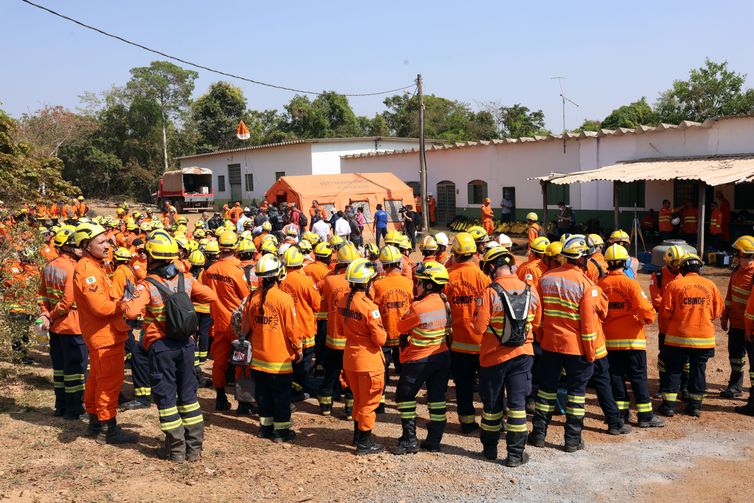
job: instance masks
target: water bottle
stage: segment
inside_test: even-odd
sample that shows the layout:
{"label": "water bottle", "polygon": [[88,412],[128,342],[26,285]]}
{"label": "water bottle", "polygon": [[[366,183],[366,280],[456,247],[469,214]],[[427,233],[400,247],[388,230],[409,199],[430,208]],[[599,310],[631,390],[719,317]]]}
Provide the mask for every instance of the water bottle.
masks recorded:
{"label": "water bottle", "polygon": [[36,340],[38,344],[42,347],[47,347],[49,344],[49,331],[43,328],[43,320],[39,317],[35,322],[35,326]]}

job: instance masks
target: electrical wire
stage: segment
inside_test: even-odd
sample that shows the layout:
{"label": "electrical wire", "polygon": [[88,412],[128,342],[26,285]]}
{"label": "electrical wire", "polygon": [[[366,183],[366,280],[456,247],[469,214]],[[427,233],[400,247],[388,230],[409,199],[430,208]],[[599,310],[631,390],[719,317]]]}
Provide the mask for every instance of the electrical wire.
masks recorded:
{"label": "electrical wire", "polygon": [[[260,81],[227,72],[203,65],[186,60],[149,47],[103,30],[75,19],[29,0],[21,0],[22,2],[47,12],[53,15],[110,38],[112,38],[127,44],[195,68],[262,86],[298,93],[318,96],[324,94],[321,92],[309,91]],[[338,93],[347,97],[363,97],[383,95],[406,90],[417,86],[413,83],[409,85],[385,91],[362,93]]]}

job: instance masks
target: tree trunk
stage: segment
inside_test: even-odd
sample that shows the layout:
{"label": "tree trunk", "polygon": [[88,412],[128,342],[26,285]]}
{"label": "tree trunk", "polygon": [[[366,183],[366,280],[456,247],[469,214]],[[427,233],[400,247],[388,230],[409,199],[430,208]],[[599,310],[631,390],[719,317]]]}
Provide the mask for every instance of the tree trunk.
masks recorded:
{"label": "tree trunk", "polygon": [[167,145],[166,124],[166,120],[164,112],[162,115],[162,124],[163,142],[164,164],[164,170],[168,172],[168,158]]}

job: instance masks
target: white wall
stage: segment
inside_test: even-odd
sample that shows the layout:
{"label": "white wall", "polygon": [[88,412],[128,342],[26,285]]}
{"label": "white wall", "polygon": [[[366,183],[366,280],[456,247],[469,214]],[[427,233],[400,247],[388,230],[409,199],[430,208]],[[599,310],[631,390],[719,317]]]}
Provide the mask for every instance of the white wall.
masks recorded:
{"label": "white wall", "polygon": [[317,175],[320,174],[337,174],[341,172],[341,156],[379,151],[408,149],[418,147],[418,142],[400,142],[388,140],[384,141],[335,142],[311,143],[312,169],[311,174]]}

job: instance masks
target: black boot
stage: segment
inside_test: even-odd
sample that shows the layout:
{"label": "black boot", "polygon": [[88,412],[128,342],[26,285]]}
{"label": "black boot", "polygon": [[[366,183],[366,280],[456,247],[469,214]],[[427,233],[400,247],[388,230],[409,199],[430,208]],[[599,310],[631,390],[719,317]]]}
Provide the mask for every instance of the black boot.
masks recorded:
{"label": "black boot", "polygon": [[103,422],[103,427],[96,440],[100,444],[113,444],[134,443],[138,441],[138,435],[134,433],[128,432],[119,427],[115,418]]}
{"label": "black boot", "polygon": [[537,409],[532,417],[532,422],[533,428],[531,433],[528,437],[528,444],[537,447],[544,447],[548,426],[552,416],[552,413],[546,413]]}
{"label": "black boot", "polygon": [[150,402],[149,398],[142,398],[140,397],[122,404],[120,405],[119,410],[122,411],[127,411],[143,409],[148,409],[150,406]]}
{"label": "black boot", "polygon": [[374,442],[374,438],[371,431],[359,431],[359,436],[356,447],[356,456],[363,455],[377,454],[384,451],[384,446]]}
{"label": "black boot", "polygon": [[102,424],[98,418],[96,414],[89,414],[89,421],[87,429],[85,435],[91,437],[95,437],[99,435],[102,429]]}
{"label": "black boot", "polygon": [[203,421],[196,424],[184,426],[184,432],[186,456],[186,460],[190,462],[198,461],[201,457],[204,435],[204,423]]}
{"label": "black boot", "polygon": [[528,432],[512,432],[508,431],[506,434],[507,452],[507,456],[504,462],[505,466],[510,467],[518,467],[528,462],[528,456],[524,451],[525,445],[527,441]]}
{"label": "black boot", "polygon": [[500,435],[500,431],[491,432],[483,429],[480,433],[480,439],[483,446],[483,454],[486,459],[492,461],[498,459],[498,446]]}
{"label": "black boot", "polygon": [[353,437],[352,441],[352,445],[356,445],[358,441],[359,435],[358,421],[354,421]]}
{"label": "black boot", "polygon": [[391,449],[391,453],[396,455],[411,454],[417,453],[420,449],[416,436],[416,419],[401,419],[402,431],[402,435],[399,440],[398,444],[395,448]]}
{"label": "black boot", "polygon": [[746,405],[742,406],[738,406],[734,408],[734,411],[739,414],[750,416],[754,416],[754,399],[750,394],[750,398]]}
{"label": "black boot", "polygon": [[564,434],[565,440],[564,448],[565,452],[571,453],[584,448],[584,444],[582,439],[583,421],[583,416],[567,415]]}
{"label": "black boot", "polygon": [[215,411],[227,411],[231,409],[231,405],[227,398],[227,396],[224,388],[216,388],[216,402]]}
{"label": "black boot", "polygon": [[273,439],[274,435],[274,429],[273,425],[269,425],[265,426],[260,426],[260,429],[258,435],[259,438],[268,439]]}
{"label": "black boot", "polygon": [[720,396],[723,398],[729,399],[741,397],[743,394],[743,372],[735,371],[731,371],[729,382],[727,388],[720,393]]}
{"label": "black boot", "polygon": [[296,437],[296,432],[289,428],[284,429],[275,430],[273,434],[273,441],[276,443],[291,442],[295,441]]}
{"label": "black boot", "polygon": [[441,442],[444,431],[446,425],[446,421],[429,421],[427,428],[428,431],[426,440],[422,442],[420,446],[422,450],[426,450],[430,452],[441,452]]}
{"label": "black boot", "polygon": [[185,430],[183,426],[178,427],[165,432],[165,441],[166,459],[174,462],[178,464],[183,464],[186,460],[186,453]]}
{"label": "black boot", "polygon": [[243,402],[239,401],[238,406],[236,412],[237,415],[251,415],[253,411],[253,408],[251,403],[247,402]]}
{"label": "black boot", "polygon": [[64,417],[66,410],[66,394],[64,388],[54,388],[55,396],[54,417]]}
{"label": "black boot", "polygon": [[65,400],[65,410],[64,419],[69,420],[77,420],[84,419],[88,416],[85,413],[82,402],[83,390],[70,393],[66,393]]}

